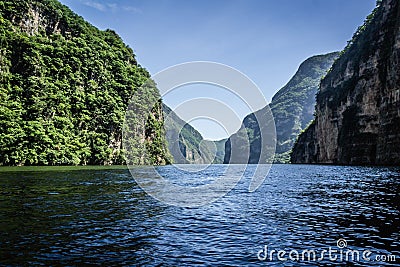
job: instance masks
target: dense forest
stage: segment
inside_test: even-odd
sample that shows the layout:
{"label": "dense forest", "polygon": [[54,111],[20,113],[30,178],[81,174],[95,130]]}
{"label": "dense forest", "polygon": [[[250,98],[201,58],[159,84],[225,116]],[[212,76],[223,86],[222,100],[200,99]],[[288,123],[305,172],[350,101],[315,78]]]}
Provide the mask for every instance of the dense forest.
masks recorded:
{"label": "dense forest", "polygon": [[[122,125],[129,100],[134,95],[144,102],[148,99],[159,98],[159,92],[155,86],[140,87],[151,75],[137,63],[132,49],[125,45],[119,36],[112,30],[102,31],[96,28],[55,0],[20,0],[18,1],[0,1],[0,165],[53,165],[120,164],[124,163],[124,152],[122,148]],[[152,113],[147,122],[146,131],[139,142],[145,143],[148,158],[138,157],[132,160],[131,164],[164,164],[172,161],[166,146],[161,101],[156,101]]]}

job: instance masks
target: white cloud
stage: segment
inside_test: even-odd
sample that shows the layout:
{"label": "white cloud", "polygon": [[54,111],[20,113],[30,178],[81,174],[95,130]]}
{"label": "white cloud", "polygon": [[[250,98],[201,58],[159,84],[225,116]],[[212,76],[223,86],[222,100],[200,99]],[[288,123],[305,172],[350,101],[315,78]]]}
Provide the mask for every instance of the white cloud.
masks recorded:
{"label": "white cloud", "polygon": [[118,5],[115,3],[108,3],[107,6],[112,12],[116,12],[118,9]]}
{"label": "white cloud", "polygon": [[91,1],[86,1],[82,3],[85,5],[91,7],[103,12],[107,9],[105,5],[97,2]]}
{"label": "white cloud", "polygon": [[138,8],[131,6],[124,6],[123,9],[125,11],[133,13],[142,13],[142,10]]}
{"label": "white cloud", "polygon": [[122,6],[115,3],[103,3],[92,1],[88,0],[90,1],[83,1],[83,4],[90,7],[97,9],[98,11],[105,12],[108,10],[112,11],[114,13],[118,11],[123,11],[133,13],[142,13],[142,10],[138,8],[131,6]]}

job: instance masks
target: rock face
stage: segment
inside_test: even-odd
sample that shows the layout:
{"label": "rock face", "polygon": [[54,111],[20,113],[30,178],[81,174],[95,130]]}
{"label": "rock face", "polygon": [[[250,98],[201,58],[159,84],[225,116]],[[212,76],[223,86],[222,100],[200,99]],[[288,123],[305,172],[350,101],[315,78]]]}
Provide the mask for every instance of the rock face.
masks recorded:
{"label": "rock face", "polygon": [[122,128],[128,103],[134,95],[139,103],[156,102],[149,117],[143,124],[147,124],[144,132],[140,132],[140,137],[131,144],[135,148],[142,144],[147,148],[148,156],[142,158],[139,152],[131,157],[131,164],[166,164],[171,160],[166,146],[161,101],[152,101],[161,98],[156,86],[146,87],[141,86],[150,78],[149,73],[137,63],[132,49],[125,45],[119,36],[112,30],[101,31],[88,23],[56,0],[20,0],[18,1],[0,1],[0,165],[96,165],[123,164],[128,153],[122,149]]}
{"label": "rock face", "polygon": [[[309,125],[313,118],[315,102],[315,98],[321,78],[325,75],[338,55],[336,52],[329,54],[313,56],[302,62],[297,71],[290,81],[275,94],[269,106],[272,112],[274,118],[276,130],[276,152],[274,161],[280,163],[289,163],[289,153],[299,133]],[[250,146],[250,156],[248,161],[245,159],[237,159],[238,163],[258,163],[261,149],[259,142],[260,132],[254,113],[247,116],[243,121],[243,128],[247,130]],[[225,155],[225,163],[227,163],[231,148],[231,144],[227,141]],[[267,112],[266,108],[258,112]]]}
{"label": "rock face", "polygon": [[269,108],[265,107],[257,111],[246,116],[244,119],[240,129],[227,140],[225,144],[225,153],[224,164],[232,163],[235,164],[268,164],[273,163],[275,157],[276,145],[276,130],[272,112]]}
{"label": "rock face", "polygon": [[316,115],[314,123],[304,132],[300,135],[294,147],[291,156],[291,163],[313,163],[361,165],[365,164],[400,165],[400,5],[398,0],[383,0],[361,26],[321,83],[319,92],[317,96]]}

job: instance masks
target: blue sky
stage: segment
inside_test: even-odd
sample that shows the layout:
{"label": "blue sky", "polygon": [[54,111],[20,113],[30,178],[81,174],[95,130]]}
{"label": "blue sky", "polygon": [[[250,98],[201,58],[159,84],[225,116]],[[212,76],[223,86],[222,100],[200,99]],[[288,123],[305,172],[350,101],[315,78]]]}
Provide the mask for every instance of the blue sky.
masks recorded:
{"label": "blue sky", "polygon": [[[139,63],[153,74],[173,65],[190,61],[214,61],[234,67],[245,74],[259,86],[268,103],[272,97],[293,75],[302,61],[311,56],[341,50],[356,30],[375,6],[375,0],[281,0],[277,1],[267,0],[216,0],[212,1],[178,0],[60,0],[99,29],[114,29],[135,52]],[[194,86],[182,89],[164,97],[165,102],[174,109],[181,103],[196,97],[211,97],[231,104],[241,119],[250,111],[233,97],[213,86]],[[227,135],[215,122],[199,119],[192,123],[207,139],[220,139]]]}

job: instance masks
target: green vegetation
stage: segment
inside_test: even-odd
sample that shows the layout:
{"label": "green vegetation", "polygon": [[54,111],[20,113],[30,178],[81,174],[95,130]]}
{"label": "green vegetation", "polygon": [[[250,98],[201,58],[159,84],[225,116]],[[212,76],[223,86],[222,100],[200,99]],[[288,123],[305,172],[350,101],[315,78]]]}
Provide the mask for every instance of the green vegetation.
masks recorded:
{"label": "green vegetation", "polygon": [[[160,98],[156,86],[140,87],[150,77],[148,72],[137,64],[133,50],[126,46],[118,35],[112,30],[101,31],[91,25],[55,0],[29,1],[0,1],[0,165],[53,165],[120,164],[124,163],[124,154],[121,148],[122,138],[122,125],[129,99],[134,95],[145,102],[149,99]],[[153,108],[153,115],[147,120],[145,143],[149,155],[149,159],[138,159],[135,164],[164,164],[170,161],[169,155],[165,145],[163,123],[160,100]]]}
{"label": "green vegetation", "polygon": [[[376,39],[374,34],[380,26],[373,23],[376,17],[380,17],[382,15],[383,9],[379,8],[382,1],[378,0],[376,4],[376,8],[370,13],[364,21],[363,25],[359,26],[357,30],[353,35],[352,39],[348,41],[346,47],[339,53],[339,57],[335,61],[324,78],[324,84],[329,84],[329,81],[336,78],[344,70],[348,67],[347,65],[350,61],[353,66],[358,66],[361,61],[365,61],[373,52],[374,47],[369,44],[375,43]],[[352,75],[351,79],[345,81],[338,86],[329,86],[323,90],[317,92],[317,103],[323,103],[327,102],[329,108],[337,107],[341,102],[345,101],[348,93],[348,89],[354,89],[358,81],[357,77],[357,73]],[[383,53],[387,54],[392,43],[391,40],[387,40],[382,48]],[[392,19],[389,23],[389,27],[385,30],[389,31],[395,27],[395,19]],[[385,71],[382,67],[381,72],[381,77],[385,78]],[[384,55],[385,58],[388,55]]]}
{"label": "green vegetation", "polygon": [[314,118],[315,96],[318,90],[321,79],[325,74],[339,54],[335,52],[324,55],[313,56],[302,63],[294,76],[283,88],[279,90],[273,98],[270,107],[274,117],[276,127],[277,143],[275,162],[282,163],[288,163],[290,159],[290,152],[298,135]]}

